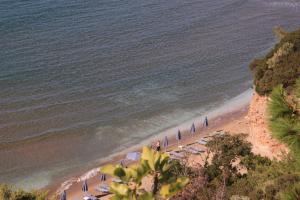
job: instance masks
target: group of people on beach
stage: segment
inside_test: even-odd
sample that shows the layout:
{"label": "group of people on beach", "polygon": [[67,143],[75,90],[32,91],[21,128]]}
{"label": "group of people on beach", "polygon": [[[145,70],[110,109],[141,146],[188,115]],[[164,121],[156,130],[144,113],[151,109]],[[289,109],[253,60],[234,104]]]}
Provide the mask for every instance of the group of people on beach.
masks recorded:
{"label": "group of people on beach", "polygon": [[[158,153],[161,149],[161,142],[162,141],[158,140],[156,141],[151,144],[151,148],[157,151]],[[207,116],[206,116],[203,123],[203,127],[207,127],[208,125],[208,120]],[[194,127],[194,122],[193,125]]]}

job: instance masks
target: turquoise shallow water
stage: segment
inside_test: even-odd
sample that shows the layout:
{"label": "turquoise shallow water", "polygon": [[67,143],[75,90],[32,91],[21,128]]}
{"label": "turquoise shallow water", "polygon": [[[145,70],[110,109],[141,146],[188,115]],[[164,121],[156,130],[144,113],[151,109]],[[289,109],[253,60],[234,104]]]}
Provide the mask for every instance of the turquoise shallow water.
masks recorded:
{"label": "turquoise shallow water", "polygon": [[251,59],[267,51],[276,42],[271,29],[276,25],[281,25],[291,30],[299,26],[300,6],[299,1],[253,0],[240,1],[234,0],[219,1],[215,0],[161,1],[154,0],[124,1],[116,0],[86,1],[78,0],[62,1],[52,0],[44,1],[30,0],[26,1],[8,0],[0,0],[0,165],[0,182],[6,182],[29,188],[39,188],[93,165],[95,161],[128,147],[178,124],[196,117],[208,110],[218,106],[249,88],[251,84],[251,77],[247,66]]}

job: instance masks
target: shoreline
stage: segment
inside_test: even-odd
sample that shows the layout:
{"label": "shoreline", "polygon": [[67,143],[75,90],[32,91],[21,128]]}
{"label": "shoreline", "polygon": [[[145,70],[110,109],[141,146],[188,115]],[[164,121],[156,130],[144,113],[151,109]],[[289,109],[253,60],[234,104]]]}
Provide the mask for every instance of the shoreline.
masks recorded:
{"label": "shoreline", "polygon": [[[95,188],[96,185],[100,183],[99,179],[97,177],[97,170],[99,167],[109,163],[115,164],[120,162],[121,159],[125,157],[127,152],[133,151],[137,151],[141,150],[141,147],[151,143],[151,141],[164,138],[167,134],[170,143],[169,148],[178,145],[175,138],[175,134],[179,128],[182,134],[181,144],[186,144],[196,140],[197,139],[204,136],[213,131],[222,130],[229,124],[235,121],[240,121],[244,119],[247,115],[250,102],[253,95],[253,91],[249,89],[243,93],[233,98],[226,102],[221,106],[193,120],[189,120],[175,127],[169,129],[161,133],[151,137],[132,147],[120,152],[116,153],[105,158],[95,167],[87,171],[74,173],[72,177],[63,182],[56,182],[44,188],[49,191],[49,196],[53,195],[58,194],[63,190],[67,190],[68,196],[73,198],[81,192],[81,180],[88,179],[89,184],[91,188]],[[203,116],[209,116],[209,126],[205,128],[200,128],[198,121],[202,120]],[[194,137],[189,134],[189,128],[192,122],[196,122],[196,132]],[[250,99],[247,97],[251,97]]]}

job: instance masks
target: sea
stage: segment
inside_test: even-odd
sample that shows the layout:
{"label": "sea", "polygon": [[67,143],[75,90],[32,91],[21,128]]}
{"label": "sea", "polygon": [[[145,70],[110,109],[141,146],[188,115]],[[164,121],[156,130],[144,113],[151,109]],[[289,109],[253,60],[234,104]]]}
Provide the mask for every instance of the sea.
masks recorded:
{"label": "sea", "polygon": [[[272,31],[275,26],[281,26],[290,31],[300,27],[300,0],[129,0],[0,0],[0,182],[12,184],[28,190],[43,188],[71,177],[72,174],[88,170],[110,156],[136,146],[181,124],[198,119],[195,123],[201,123],[201,117],[222,106],[238,95],[243,100],[243,95],[252,85],[252,77],[248,67],[252,59],[264,55],[278,41]],[[241,101],[235,100],[236,105]]]}

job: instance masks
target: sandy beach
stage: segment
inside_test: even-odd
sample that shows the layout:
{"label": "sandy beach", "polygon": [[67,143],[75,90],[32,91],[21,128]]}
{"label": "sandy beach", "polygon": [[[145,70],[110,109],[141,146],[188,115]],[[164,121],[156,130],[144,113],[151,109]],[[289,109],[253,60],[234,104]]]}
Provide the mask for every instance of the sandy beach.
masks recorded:
{"label": "sandy beach", "polygon": [[[196,127],[196,133],[192,136],[188,131],[182,132],[182,140],[180,141],[180,145],[189,145],[195,143],[198,139],[216,131],[223,131],[232,134],[244,133],[248,135],[248,139],[252,144],[254,153],[271,158],[280,158],[281,153],[285,151],[285,147],[273,138],[270,135],[267,128],[267,115],[266,106],[268,99],[264,97],[259,97],[256,93],[252,93],[252,98],[250,103],[237,109],[211,119],[209,119],[209,127]],[[81,191],[82,185],[82,180],[79,178],[74,178],[74,181],[70,187],[66,191],[69,199],[82,199],[84,193]],[[100,197],[102,195],[94,189],[100,184],[99,174],[95,174],[90,178],[88,179],[89,191],[90,194]],[[58,184],[50,188],[50,195],[59,194],[66,186]],[[119,154],[103,165],[109,163],[120,163],[121,160],[125,158],[126,154]],[[178,144],[175,138],[171,136],[168,150],[173,150],[178,149]],[[193,163],[202,163],[203,159],[200,155],[192,155],[189,159]],[[108,183],[112,180],[109,178],[103,183]],[[103,199],[107,199],[110,195],[100,198]],[[142,151],[138,147],[135,151]],[[150,144],[153,141],[149,141]]]}
{"label": "sandy beach", "polygon": [[[225,114],[209,120],[209,127],[196,127],[196,132],[193,136],[188,132],[182,132],[182,140],[180,141],[180,145],[185,145],[190,144],[196,142],[200,138],[206,136],[210,133],[221,130],[228,132],[237,133],[248,133],[249,129],[248,122],[246,118],[248,111],[248,105],[238,110],[231,112]],[[83,194],[81,190],[82,182],[78,178],[74,178],[74,181],[70,187],[66,191],[69,199],[81,199]],[[88,181],[89,189],[89,193],[96,196],[102,195],[99,192],[95,190],[96,186],[100,184],[99,174],[87,180]],[[61,190],[66,186],[62,185],[56,185],[50,188],[50,196],[55,194],[59,194]],[[174,136],[169,139],[169,145],[168,150],[174,149],[178,149],[177,142]],[[103,164],[112,163],[119,163],[127,155],[123,154],[115,156],[111,161]],[[201,162],[201,156],[194,156],[193,158],[194,162]],[[105,183],[109,183],[110,181],[109,177]],[[136,151],[140,151],[139,147]],[[149,145],[151,142],[149,140]]]}

